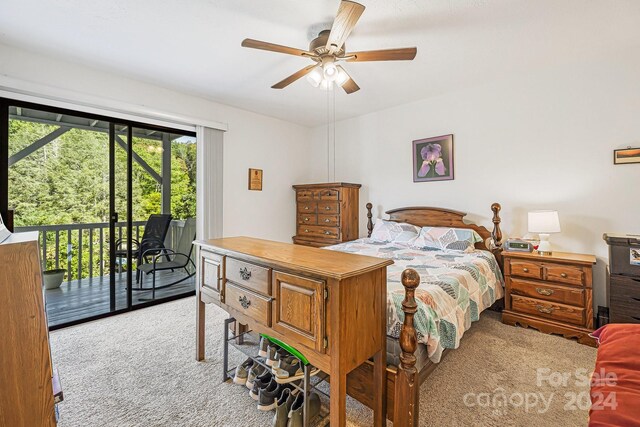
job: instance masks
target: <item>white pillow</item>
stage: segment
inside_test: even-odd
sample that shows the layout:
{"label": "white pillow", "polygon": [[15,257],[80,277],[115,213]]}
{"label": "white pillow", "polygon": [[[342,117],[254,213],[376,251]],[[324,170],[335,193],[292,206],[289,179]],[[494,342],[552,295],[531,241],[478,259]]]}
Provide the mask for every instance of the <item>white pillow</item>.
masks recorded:
{"label": "white pillow", "polygon": [[467,229],[444,227],[423,227],[420,231],[418,237],[412,241],[411,246],[420,249],[443,250],[449,250],[467,252],[475,250],[475,243],[482,242],[482,238],[475,230]]}
{"label": "white pillow", "polygon": [[370,238],[374,241],[379,242],[391,242],[401,244],[410,245],[418,236],[420,229],[419,227],[406,223],[400,223],[378,219],[377,219]]}

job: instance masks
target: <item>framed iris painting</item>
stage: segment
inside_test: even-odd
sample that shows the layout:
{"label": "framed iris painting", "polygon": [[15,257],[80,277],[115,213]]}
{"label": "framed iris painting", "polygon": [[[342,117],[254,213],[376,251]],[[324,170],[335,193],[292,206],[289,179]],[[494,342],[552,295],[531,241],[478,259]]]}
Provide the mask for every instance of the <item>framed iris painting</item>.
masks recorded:
{"label": "framed iris painting", "polygon": [[413,141],[413,182],[419,182],[450,180],[454,180],[453,149],[453,134],[417,140]]}

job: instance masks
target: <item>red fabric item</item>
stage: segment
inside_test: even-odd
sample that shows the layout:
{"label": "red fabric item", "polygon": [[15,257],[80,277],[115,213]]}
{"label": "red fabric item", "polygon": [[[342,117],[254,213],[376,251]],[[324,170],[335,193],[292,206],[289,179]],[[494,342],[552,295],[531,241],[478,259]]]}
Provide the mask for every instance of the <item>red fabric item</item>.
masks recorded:
{"label": "red fabric item", "polygon": [[640,325],[628,324],[609,324],[592,333],[599,341],[596,364],[591,385],[591,398],[592,406],[590,412],[589,426],[593,427],[614,426],[622,426],[627,427],[640,426]]}

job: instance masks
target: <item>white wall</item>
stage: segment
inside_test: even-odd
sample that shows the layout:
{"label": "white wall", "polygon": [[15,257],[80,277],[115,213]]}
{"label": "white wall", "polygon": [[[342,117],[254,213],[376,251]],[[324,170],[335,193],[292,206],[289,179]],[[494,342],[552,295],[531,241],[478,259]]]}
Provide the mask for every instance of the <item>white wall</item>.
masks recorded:
{"label": "white wall", "polygon": [[[602,306],[605,302],[605,265],[608,261],[607,247],[601,237],[604,232],[640,233],[640,165],[612,165],[612,149],[640,145],[640,59],[621,51],[593,61],[504,80],[340,122],[336,125],[336,180],[363,183],[360,200],[373,202],[377,216],[391,208],[416,205],[445,207],[469,212],[468,219],[491,228],[489,207],[493,201],[502,203],[503,231],[511,237],[526,234],[526,211],[534,209],[558,209],[563,233],[551,237],[556,250],[596,254],[598,258],[595,280],[595,301]],[[412,140],[454,133],[455,181],[412,183]],[[326,127],[313,130],[315,156],[322,165],[326,162]],[[366,233],[364,205],[361,209],[361,233]]]}
{"label": "white wall", "polygon": [[[105,100],[112,100],[139,105],[162,111],[227,123],[229,128],[224,137],[224,221],[223,232],[225,236],[246,235],[284,241],[289,241],[295,233],[295,216],[294,193],[290,185],[308,181],[314,164],[306,154],[310,145],[308,128],[169,90],[143,82],[132,80],[80,65],[43,56],[0,44],[0,75],[25,81],[99,97]],[[248,167],[264,169],[264,183],[262,192],[248,191],[247,186]]]}

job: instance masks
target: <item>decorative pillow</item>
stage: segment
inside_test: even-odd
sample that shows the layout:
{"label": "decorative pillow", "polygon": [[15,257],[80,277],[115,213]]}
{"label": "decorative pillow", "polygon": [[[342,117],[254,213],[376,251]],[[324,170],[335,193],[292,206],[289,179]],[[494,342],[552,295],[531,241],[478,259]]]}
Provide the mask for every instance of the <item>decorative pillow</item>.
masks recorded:
{"label": "decorative pillow", "polygon": [[375,241],[380,242],[394,242],[394,243],[410,245],[417,238],[420,228],[416,226],[406,223],[400,223],[378,219],[375,224],[370,238]]}
{"label": "decorative pillow", "polygon": [[484,241],[475,230],[467,229],[440,227],[423,227],[418,236],[410,245],[415,248],[425,248],[439,250],[448,250],[468,252],[473,251],[476,243]]}

